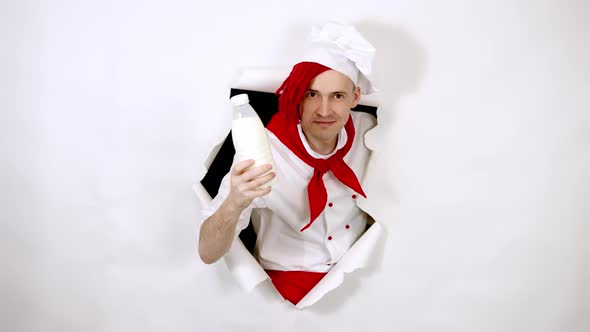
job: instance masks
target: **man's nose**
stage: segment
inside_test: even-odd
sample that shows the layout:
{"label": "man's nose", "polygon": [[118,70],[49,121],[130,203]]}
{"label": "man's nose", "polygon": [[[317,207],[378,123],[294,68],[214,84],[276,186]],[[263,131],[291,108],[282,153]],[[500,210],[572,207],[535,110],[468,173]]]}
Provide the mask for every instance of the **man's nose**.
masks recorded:
{"label": "man's nose", "polygon": [[318,115],[323,116],[327,116],[331,113],[329,100],[326,98],[322,98],[322,100],[319,108],[317,112]]}

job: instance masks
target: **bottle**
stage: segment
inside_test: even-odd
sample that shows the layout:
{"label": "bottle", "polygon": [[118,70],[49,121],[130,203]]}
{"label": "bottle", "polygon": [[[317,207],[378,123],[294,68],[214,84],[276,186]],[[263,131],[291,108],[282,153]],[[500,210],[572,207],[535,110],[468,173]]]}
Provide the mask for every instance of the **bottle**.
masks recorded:
{"label": "bottle", "polygon": [[[272,165],[272,172],[275,168],[267,137],[266,131],[259,117],[249,103],[249,99],[247,94],[240,94],[231,98],[230,101],[233,106],[234,110],[232,125],[232,138],[236,153],[236,161],[251,159],[256,161],[251,167],[257,167],[268,163]],[[259,189],[265,188],[272,185],[276,181],[276,177],[267,183],[259,187]]]}

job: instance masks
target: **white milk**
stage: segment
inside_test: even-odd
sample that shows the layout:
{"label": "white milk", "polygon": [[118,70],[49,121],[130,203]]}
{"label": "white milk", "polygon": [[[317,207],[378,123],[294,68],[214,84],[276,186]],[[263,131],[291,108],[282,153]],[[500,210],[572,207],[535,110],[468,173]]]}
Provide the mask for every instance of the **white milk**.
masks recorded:
{"label": "white milk", "polygon": [[[236,161],[251,159],[255,160],[255,164],[250,167],[255,167],[266,164],[272,164],[272,171],[274,171],[274,164],[267,138],[267,134],[262,122],[249,103],[248,96],[246,94],[235,96],[230,100],[234,106],[234,118],[232,122],[232,138],[236,153]],[[276,176],[268,183],[258,188],[265,188],[271,185],[276,181]]]}

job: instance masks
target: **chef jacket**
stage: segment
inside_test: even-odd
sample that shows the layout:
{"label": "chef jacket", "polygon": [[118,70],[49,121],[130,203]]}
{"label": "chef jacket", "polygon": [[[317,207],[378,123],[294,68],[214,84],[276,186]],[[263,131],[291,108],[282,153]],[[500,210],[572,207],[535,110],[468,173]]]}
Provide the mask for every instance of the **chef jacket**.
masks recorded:
{"label": "chef jacket", "polygon": [[[301,160],[293,153],[271,132],[266,130],[277,176],[271,192],[264,196],[256,198],[240,215],[234,238],[234,242],[241,231],[247,227],[251,219],[257,235],[254,254],[262,268],[269,270],[326,272],[330,270],[366,230],[367,216],[356,204],[358,194],[338,180],[330,170],[324,174],[323,179],[328,197],[326,207],[309,228],[300,231],[309,221],[310,217],[307,187],[314,172],[313,168]],[[355,128],[355,137],[351,148],[343,159],[355,173],[360,183],[363,183],[371,151],[364,144],[364,133],[376,125],[376,119],[371,115],[361,112],[350,112]],[[218,210],[230,191],[230,172],[222,180],[218,194],[202,211],[203,221]],[[346,144],[348,138],[344,127],[339,134],[336,149],[331,154],[321,155],[311,149],[299,125],[299,135],[306,150],[313,157],[327,159]]]}

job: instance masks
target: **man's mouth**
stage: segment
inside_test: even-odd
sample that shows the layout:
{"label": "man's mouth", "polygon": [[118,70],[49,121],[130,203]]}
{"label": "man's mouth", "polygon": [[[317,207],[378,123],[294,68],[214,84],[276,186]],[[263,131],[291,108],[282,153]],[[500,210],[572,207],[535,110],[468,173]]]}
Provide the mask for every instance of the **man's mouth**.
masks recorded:
{"label": "man's mouth", "polygon": [[322,127],[327,127],[335,123],[337,121],[315,121],[316,124]]}

